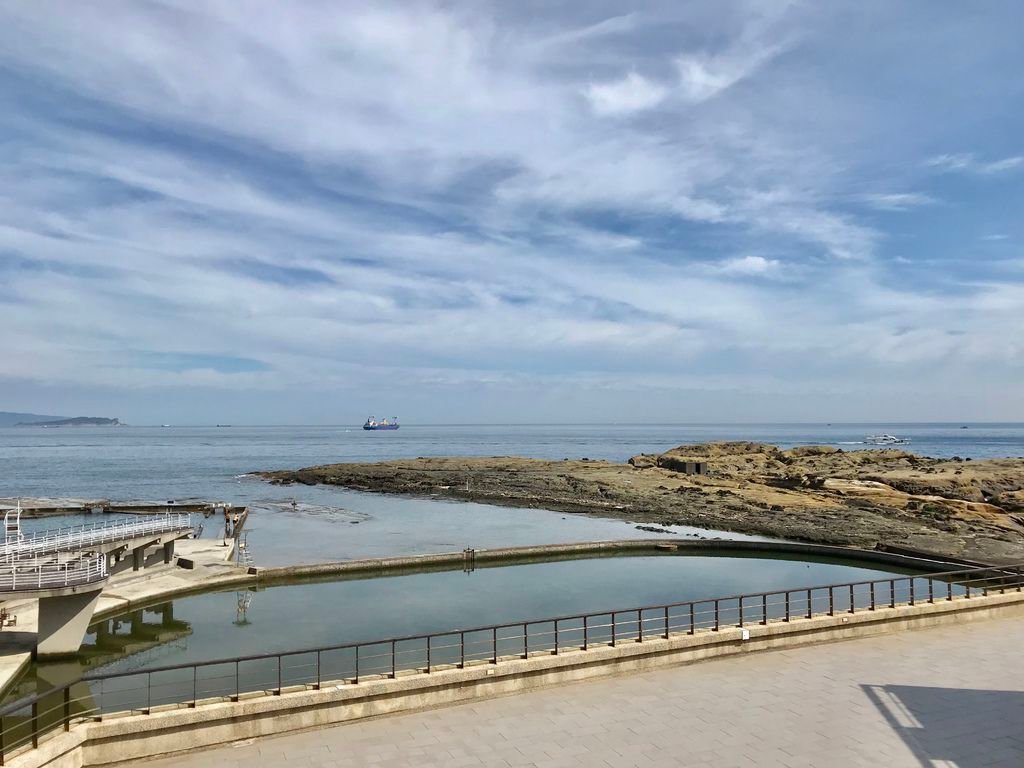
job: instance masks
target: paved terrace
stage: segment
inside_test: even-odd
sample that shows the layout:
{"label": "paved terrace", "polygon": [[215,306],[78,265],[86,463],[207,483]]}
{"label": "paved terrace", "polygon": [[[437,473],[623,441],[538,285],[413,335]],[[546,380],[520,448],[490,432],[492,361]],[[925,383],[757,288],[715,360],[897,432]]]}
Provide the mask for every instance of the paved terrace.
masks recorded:
{"label": "paved terrace", "polygon": [[145,763],[148,768],[227,768],[401,766],[460,768],[527,766],[550,768],[569,766],[727,768],[776,768],[864,766],[894,768],[975,768],[1024,765],[1024,667],[1019,658],[1024,616],[705,662],[690,666],[559,687],[487,701],[274,738]]}

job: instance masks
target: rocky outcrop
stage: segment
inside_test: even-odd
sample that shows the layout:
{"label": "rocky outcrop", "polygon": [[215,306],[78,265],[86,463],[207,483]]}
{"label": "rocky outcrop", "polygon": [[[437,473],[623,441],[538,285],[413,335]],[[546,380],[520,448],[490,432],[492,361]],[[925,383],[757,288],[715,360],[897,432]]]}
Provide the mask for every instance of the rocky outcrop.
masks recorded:
{"label": "rocky outcrop", "polygon": [[[804,541],[872,547],[880,545],[906,547],[975,560],[1024,562],[1024,459],[975,461],[933,459],[893,449],[844,451],[828,446],[804,446],[784,451],[775,446],[750,442],[686,444],[660,454],[640,454],[621,464],[586,459],[557,461],[504,457],[482,458],[427,458],[366,464],[341,464],[261,474],[275,483],[325,483],[378,492],[428,495],[620,517],[644,524],[681,524],[759,534]],[[686,462],[706,462],[708,475],[686,475]]]}

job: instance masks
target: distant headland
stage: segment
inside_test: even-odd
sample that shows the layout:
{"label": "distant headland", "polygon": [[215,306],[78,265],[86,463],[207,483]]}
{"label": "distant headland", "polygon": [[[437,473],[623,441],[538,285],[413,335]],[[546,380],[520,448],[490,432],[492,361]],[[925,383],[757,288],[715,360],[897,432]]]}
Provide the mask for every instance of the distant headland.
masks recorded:
{"label": "distant headland", "polygon": [[31,414],[0,412],[0,426],[31,427],[65,427],[88,426],[123,426],[118,418],[96,417],[66,417],[42,416]]}

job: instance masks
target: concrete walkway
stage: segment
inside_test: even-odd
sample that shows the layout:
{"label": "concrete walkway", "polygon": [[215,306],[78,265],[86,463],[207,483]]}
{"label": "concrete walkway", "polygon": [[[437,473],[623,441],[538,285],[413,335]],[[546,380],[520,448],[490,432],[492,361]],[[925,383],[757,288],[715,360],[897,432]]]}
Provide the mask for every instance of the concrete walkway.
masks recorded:
{"label": "concrete walkway", "polygon": [[536,766],[687,767],[858,766],[971,768],[1024,765],[1024,667],[1019,658],[1024,626],[1024,617],[913,632],[702,663],[686,667],[558,687],[537,692],[258,741],[146,763],[147,768],[186,768],[215,765],[224,768],[399,766],[466,768],[481,766]]}

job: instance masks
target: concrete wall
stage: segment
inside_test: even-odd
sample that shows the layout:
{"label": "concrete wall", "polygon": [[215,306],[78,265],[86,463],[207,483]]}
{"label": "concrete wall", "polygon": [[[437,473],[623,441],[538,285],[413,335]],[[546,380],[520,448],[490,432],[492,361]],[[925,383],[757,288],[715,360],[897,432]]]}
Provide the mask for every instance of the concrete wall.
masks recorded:
{"label": "concrete wall", "polygon": [[9,759],[7,765],[23,768],[131,765],[143,759],[252,738],[314,728],[375,716],[439,706],[615,674],[687,664],[707,659],[991,618],[1024,612],[1024,593],[1016,593],[881,609],[832,617],[827,616],[749,627],[750,638],[744,641],[738,629],[652,639],[552,654],[535,654],[528,659],[506,658],[495,665],[484,661],[459,668],[438,669],[429,674],[409,673],[394,679],[369,679],[356,684],[324,686],[320,691],[301,687],[278,696],[256,694],[236,703],[221,701],[202,703],[194,709],[179,707],[149,714],[110,717],[99,723],[81,723],[44,741],[38,748]]}
{"label": "concrete wall", "polygon": [[[882,551],[789,542],[765,541],[701,540],[667,538],[653,539],[622,540],[473,550],[473,567],[477,568],[598,556],[636,556],[644,554],[682,554],[696,556],[741,556],[777,558],[789,555],[795,559],[820,559],[850,563],[861,562],[920,573],[947,571],[963,568],[960,564],[947,562],[937,557],[932,559]],[[363,574],[387,575],[430,570],[443,570],[463,567],[465,560],[462,552],[346,561],[256,569],[260,584],[280,583],[313,578],[340,577]]]}

